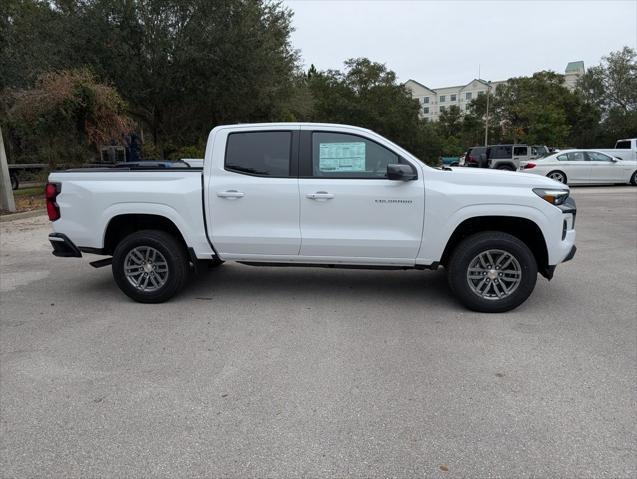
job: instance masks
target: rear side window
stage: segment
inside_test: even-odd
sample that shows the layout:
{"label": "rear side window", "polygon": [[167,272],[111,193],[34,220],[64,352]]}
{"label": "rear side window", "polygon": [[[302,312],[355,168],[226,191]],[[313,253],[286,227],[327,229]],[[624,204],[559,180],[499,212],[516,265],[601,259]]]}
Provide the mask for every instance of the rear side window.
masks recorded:
{"label": "rear side window", "polygon": [[528,148],[525,146],[518,146],[514,147],[514,156],[518,156],[518,155],[522,156],[526,156],[528,153]]}
{"label": "rear side window", "polygon": [[288,131],[276,131],[274,132],[256,132],[232,133],[228,136],[225,160],[225,169],[239,173],[259,176],[286,177],[290,176],[291,143],[292,133]]}
{"label": "rear side window", "polygon": [[618,141],[615,146],[616,149],[629,149],[631,148],[631,144],[630,141]]}
{"label": "rear side window", "polygon": [[388,164],[406,163],[397,154],[375,142],[359,136],[347,134],[323,132],[315,132],[312,136],[312,177],[379,179],[386,178]]}
{"label": "rear side window", "polygon": [[558,161],[585,161],[584,156],[582,152],[571,152],[557,156]]}
{"label": "rear side window", "polygon": [[490,159],[508,159],[512,158],[512,145],[502,145],[489,148]]}

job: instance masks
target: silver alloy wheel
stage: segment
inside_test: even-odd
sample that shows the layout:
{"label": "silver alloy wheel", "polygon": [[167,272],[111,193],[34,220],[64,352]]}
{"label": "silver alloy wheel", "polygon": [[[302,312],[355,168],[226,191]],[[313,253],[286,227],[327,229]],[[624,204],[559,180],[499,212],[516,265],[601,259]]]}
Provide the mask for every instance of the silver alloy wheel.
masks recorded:
{"label": "silver alloy wheel", "polygon": [[490,300],[500,300],[509,296],[517,289],[521,282],[522,276],[522,271],[518,260],[511,254],[502,250],[492,249],[480,253],[472,259],[467,270],[467,281],[472,291],[482,298]]}
{"label": "silver alloy wheel", "polygon": [[548,177],[561,183],[565,183],[565,178],[563,174],[559,172],[551,172],[548,176]]}
{"label": "silver alloy wheel", "polygon": [[139,246],[129,251],[124,260],[124,272],[127,279],[136,289],[145,292],[153,292],[159,289],[165,285],[169,274],[167,261],[163,255],[155,248],[148,246]]}

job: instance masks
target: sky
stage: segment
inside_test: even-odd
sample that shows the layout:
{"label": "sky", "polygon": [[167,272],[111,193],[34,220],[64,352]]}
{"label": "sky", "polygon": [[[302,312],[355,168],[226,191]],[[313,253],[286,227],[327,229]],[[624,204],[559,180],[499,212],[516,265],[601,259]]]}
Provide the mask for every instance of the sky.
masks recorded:
{"label": "sky", "polygon": [[385,64],[397,74],[399,81],[403,82],[411,78],[432,88],[465,84],[477,77],[492,81],[504,80],[514,76],[530,75],[538,70],[551,70],[562,74],[568,62],[582,59],[587,67],[599,64],[602,57],[625,46],[637,48],[637,0],[572,0],[568,1],[550,0],[523,1],[519,0],[482,1],[372,0],[284,0],[284,4],[294,12],[292,43],[300,52],[306,69],[312,62],[319,70],[340,69],[347,58],[364,57]]}

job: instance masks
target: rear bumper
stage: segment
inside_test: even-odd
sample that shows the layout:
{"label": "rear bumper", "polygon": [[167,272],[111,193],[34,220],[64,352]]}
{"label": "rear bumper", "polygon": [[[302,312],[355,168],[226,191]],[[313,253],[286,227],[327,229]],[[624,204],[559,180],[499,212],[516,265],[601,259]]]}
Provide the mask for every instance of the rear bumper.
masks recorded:
{"label": "rear bumper", "polygon": [[82,254],[79,248],[65,235],[61,233],[50,233],[48,238],[53,248],[52,254],[59,257],[82,257]]}

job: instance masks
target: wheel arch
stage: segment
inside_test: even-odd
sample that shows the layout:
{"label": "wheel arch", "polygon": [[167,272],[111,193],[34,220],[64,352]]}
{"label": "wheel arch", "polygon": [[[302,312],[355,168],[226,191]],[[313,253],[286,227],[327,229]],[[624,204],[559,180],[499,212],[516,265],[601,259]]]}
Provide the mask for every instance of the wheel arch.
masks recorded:
{"label": "wheel arch", "polygon": [[462,240],[476,233],[487,231],[498,231],[510,234],[519,239],[528,246],[535,258],[538,266],[538,271],[544,276],[550,279],[553,270],[549,267],[549,258],[546,240],[540,226],[531,219],[513,216],[477,216],[466,219],[456,226],[445,247],[440,263],[446,266],[454,250]]}
{"label": "wheel arch", "polygon": [[109,221],[105,229],[103,243],[103,254],[112,255],[119,242],[127,236],[137,231],[146,230],[156,230],[165,231],[175,238],[188,250],[188,245],[183,234],[174,222],[165,216],[157,214],[139,213],[126,213],[113,216]]}

